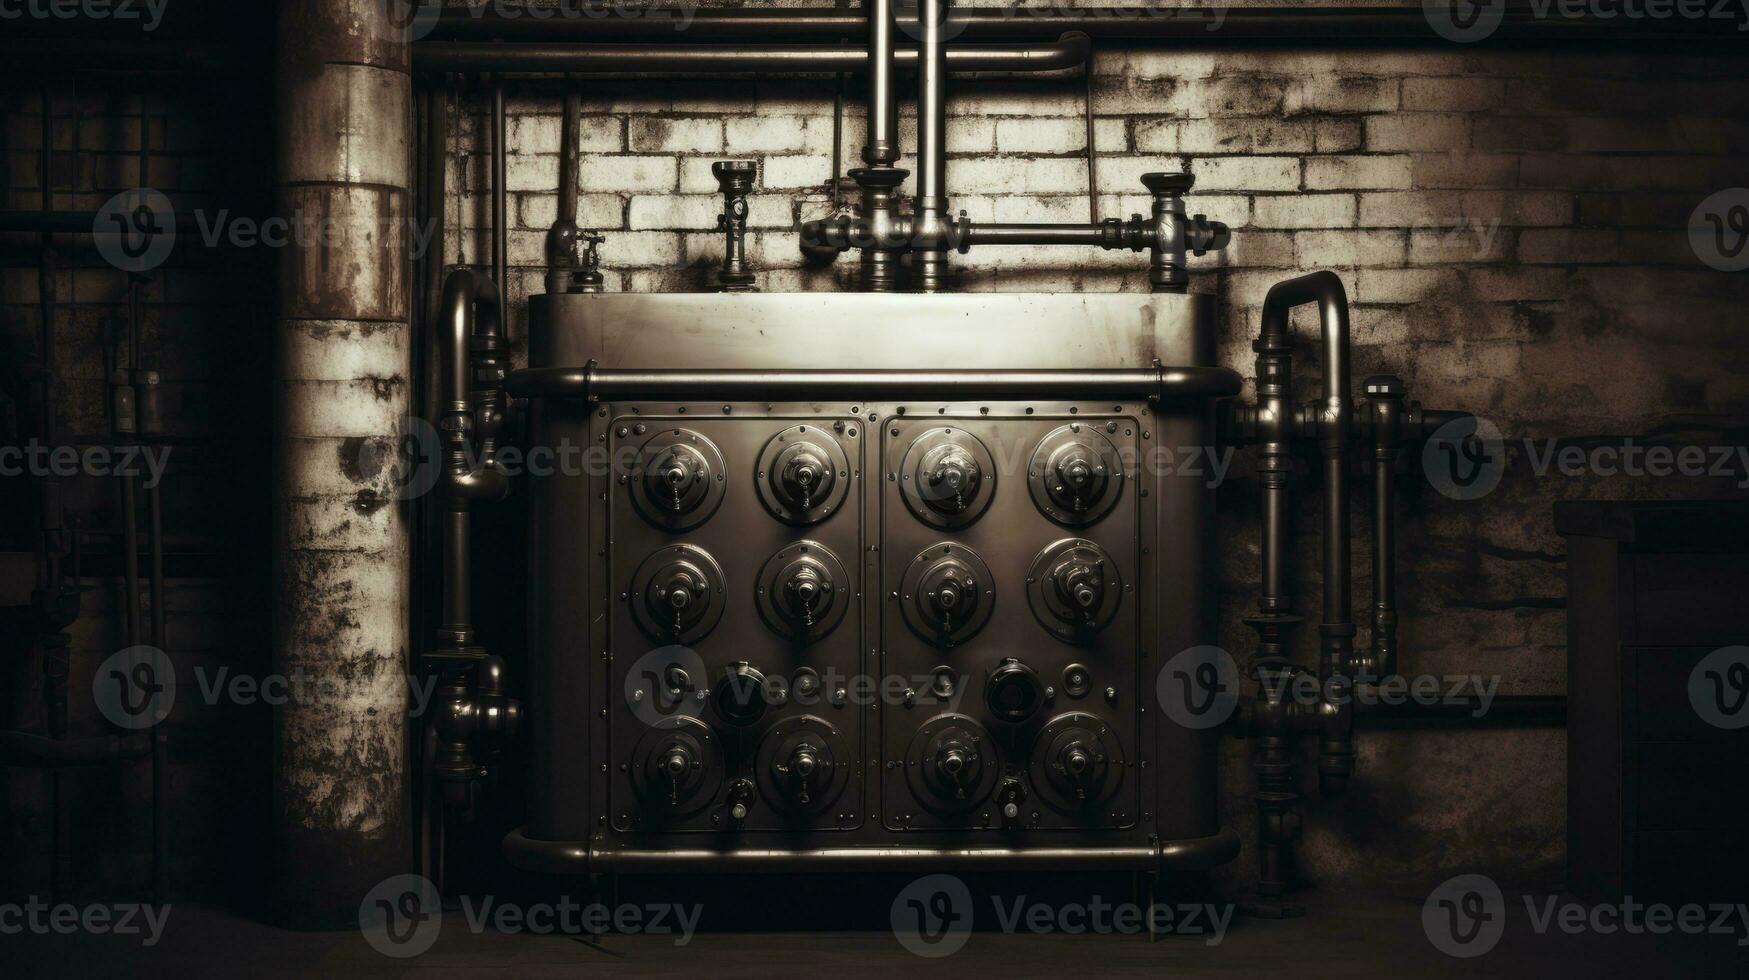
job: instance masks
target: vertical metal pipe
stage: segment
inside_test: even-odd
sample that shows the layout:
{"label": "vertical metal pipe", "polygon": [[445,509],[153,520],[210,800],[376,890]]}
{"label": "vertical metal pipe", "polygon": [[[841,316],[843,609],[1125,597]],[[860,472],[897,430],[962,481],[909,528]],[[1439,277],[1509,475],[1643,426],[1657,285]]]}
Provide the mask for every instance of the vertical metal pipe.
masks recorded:
{"label": "vertical metal pipe", "polygon": [[920,37],[918,85],[918,179],[916,205],[917,225],[913,235],[918,245],[913,268],[918,292],[933,293],[944,289],[948,257],[945,220],[947,207],[945,144],[947,79],[945,35],[948,0],[921,0],[919,21]]}
{"label": "vertical metal pipe", "polygon": [[504,87],[501,82],[494,86],[492,108],[492,224],[493,228],[492,249],[493,279],[499,286],[497,309],[498,323],[506,323],[507,266],[508,214],[507,183],[507,128]]}
{"label": "vertical metal pipe", "polygon": [[895,96],[895,24],[893,0],[865,0],[869,29],[870,69],[868,73],[868,100],[867,137],[863,151],[863,159],[869,167],[890,167],[898,160],[897,111]]}
{"label": "vertical metal pipe", "polygon": [[575,283],[580,231],[576,223],[579,194],[578,149],[581,107],[581,96],[574,92],[567,92],[564,97],[560,155],[559,196],[554,224],[549,230],[546,241],[546,259],[548,267],[545,280],[545,292],[550,295],[572,291]]}
{"label": "vertical metal pipe", "polygon": [[383,879],[412,869],[408,783],[409,593],[406,476],[400,469],[401,434],[411,413],[410,249],[409,238],[412,96],[407,29],[385,4],[357,0],[304,0],[277,5],[276,86],[276,213],[306,219],[325,233],[299,247],[280,249],[275,336],[273,490],[274,673],[308,678],[322,696],[287,700],[274,714],[271,903],[281,921],[298,926],[356,924],[360,898]]}

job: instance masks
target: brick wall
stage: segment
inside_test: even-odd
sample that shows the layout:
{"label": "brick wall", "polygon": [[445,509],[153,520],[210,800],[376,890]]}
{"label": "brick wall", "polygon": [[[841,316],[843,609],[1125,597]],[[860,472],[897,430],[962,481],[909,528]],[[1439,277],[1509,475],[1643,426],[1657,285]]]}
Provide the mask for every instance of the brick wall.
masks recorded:
{"label": "brick wall", "polygon": [[[1236,228],[1232,249],[1197,262],[1197,286],[1222,298],[1221,360],[1248,375],[1259,304],[1270,283],[1313,268],[1337,269],[1355,301],[1355,376],[1394,370],[1427,405],[1478,410],[1510,437],[1561,437],[1587,447],[1637,438],[1743,443],[1749,424],[1749,344],[1739,324],[1748,281],[1701,265],[1682,230],[1699,200],[1749,175],[1749,62],[1700,53],[1319,49],[1099,50],[1092,76],[1101,216],[1146,211],[1139,173],[1188,166],[1199,176],[1193,207]],[[759,158],[752,255],[766,290],[841,289],[855,256],[822,270],[802,266],[793,226],[827,211],[834,128],[831,80],[577,81],[585,97],[579,223],[609,235],[603,253],[610,290],[706,289],[720,249],[711,161],[729,156]],[[177,446],[170,469],[171,633],[177,664],[264,672],[265,407],[257,401],[266,369],[265,250],[195,251],[157,273],[147,291],[146,363],[163,370]],[[1445,499],[1410,469],[1401,501],[1405,670],[1499,676],[1501,694],[1564,691],[1564,549],[1548,518],[1556,498],[1742,494],[1732,481],[1539,476],[1520,451],[1494,494],[1467,504]],[[1462,866],[1516,882],[1556,874],[1563,851],[1564,741],[1560,731],[1362,733],[1358,780],[1344,802],[1311,802],[1305,856],[1313,875],[1407,880]],[[1088,215],[1083,76],[1072,71],[1047,77],[955,79],[948,143],[953,206],[987,220],[1084,220]],[[189,699],[174,722],[178,878],[186,888],[250,863],[264,781],[264,726],[258,710],[208,710]],[[165,80],[154,89],[152,182],[182,208],[225,206],[257,214],[270,164],[242,149],[268,101],[259,87]],[[103,378],[126,281],[88,250],[73,250],[61,279],[64,370],[63,427],[84,442],[104,439]],[[560,104],[550,84],[511,97],[512,302],[518,336],[556,204]],[[130,185],[140,103],[126,76],[56,92],[57,149],[70,159],[76,105],[84,166],[56,173],[61,207],[91,208]],[[985,248],[954,260],[966,290],[1145,290],[1144,262],[1131,253]],[[76,775],[82,879],[125,889],[144,872],[144,783],[91,770]],[[1256,576],[1255,485],[1241,464],[1221,493],[1223,644],[1246,661]],[[468,98],[452,144],[449,261],[480,262],[488,253],[481,98]],[[8,881],[45,882],[46,790],[41,774],[4,771]],[[35,242],[0,236],[0,311],[8,365],[35,357]],[[5,88],[5,208],[37,207],[35,89]],[[113,567],[95,562],[90,616],[75,641],[88,666],[116,647]],[[1302,611],[1317,608],[1314,486],[1302,482],[1294,577]],[[1250,833],[1246,745],[1227,742],[1224,808],[1233,827]],[[31,724],[39,671],[23,659],[7,666],[13,718]],[[69,505],[109,529],[108,485],[89,480]],[[846,168],[861,148],[860,91],[851,84],[840,142]],[[1365,540],[1354,552],[1358,607],[1365,599]],[[29,511],[8,480],[7,513]],[[1306,629],[1299,656],[1315,658]]]}
{"label": "brick wall", "polygon": [[[1691,53],[1479,52],[1457,46],[1419,50],[1098,50],[1091,75],[1100,216],[1147,211],[1141,172],[1188,167],[1199,178],[1191,207],[1234,226],[1233,247],[1196,263],[1199,289],[1222,298],[1221,359],[1249,376],[1260,302],[1270,284],[1306,270],[1338,270],[1354,303],[1355,377],[1394,371],[1426,405],[1474,410],[1498,425],[1513,453],[1501,487],[1479,502],[1448,501],[1410,468],[1401,505],[1405,671],[1498,677],[1500,694],[1561,694],[1565,689],[1564,545],[1552,529],[1551,502],[1570,497],[1740,495],[1736,480],[1538,476],[1519,440],[1556,438],[1587,447],[1639,437],[1712,445],[1742,443],[1749,415],[1749,342],[1739,325],[1749,280],[1709,269],[1691,252],[1684,227],[1697,203],[1749,173],[1749,61]],[[714,159],[757,158],[761,179],[751,202],[750,253],[764,290],[843,289],[855,255],[822,270],[803,266],[795,224],[827,213],[834,135],[831,81],[585,81],[579,222],[608,236],[601,252],[609,290],[708,290],[720,253]],[[1411,880],[1461,865],[1527,883],[1557,879],[1564,852],[1564,737],[1560,730],[1362,733],[1357,784],[1344,802],[1312,802],[1305,855],[1312,874]],[[985,221],[1082,221],[1089,217],[1084,75],[1073,70],[1043,77],[954,79],[947,140],[952,206]],[[540,290],[543,233],[555,214],[560,101],[523,92],[510,100],[511,263],[518,332],[527,292]],[[966,291],[1144,291],[1145,263],[1136,255],[1071,248],[981,249],[953,259]],[[1254,640],[1242,623],[1256,592],[1256,487],[1241,465],[1222,492],[1222,643],[1246,662]],[[483,100],[470,100],[453,137],[450,182],[464,190],[451,213],[450,262],[487,257]],[[1302,611],[1317,609],[1315,486],[1301,494],[1295,580]],[[1248,747],[1228,743],[1224,806],[1233,825],[1250,834]],[[839,143],[845,168],[857,164],[862,132],[859,88],[851,84]],[[1357,608],[1364,609],[1370,552],[1364,539],[1354,551]],[[1300,637],[1302,663],[1315,662],[1312,627]],[[915,150],[915,116],[905,116],[902,140]],[[1295,326],[1308,339],[1316,326],[1301,310]],[[1250,848],[1232,878],[1248,876]],[[1361,497],[1354,526],[1369,527]]]}

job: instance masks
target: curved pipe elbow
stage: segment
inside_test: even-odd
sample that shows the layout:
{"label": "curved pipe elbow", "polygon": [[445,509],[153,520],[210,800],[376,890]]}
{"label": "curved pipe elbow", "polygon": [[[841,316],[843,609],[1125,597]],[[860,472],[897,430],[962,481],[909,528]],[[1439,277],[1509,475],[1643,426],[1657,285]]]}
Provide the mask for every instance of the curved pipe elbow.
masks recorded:
{"label": "curved pipe elbow", "polygon": [[1034,71],[1054,70],[1078,67],[1085,64],[1091,52],[1092,44],[1090,36],[1085,33],[1077,31],[1063,34],[1048,45],[1018,50],[1015,54],[1015,60],[1020,64],[1016,67]]}
{"label": "curved pipe elbow", "polygon": [[449,470],[446,482],[449,496],[452,502],[463,505],[479,502],[497,502],[508,496],[510,488],[510,476],[495,459],[472,469],[462,468]]}

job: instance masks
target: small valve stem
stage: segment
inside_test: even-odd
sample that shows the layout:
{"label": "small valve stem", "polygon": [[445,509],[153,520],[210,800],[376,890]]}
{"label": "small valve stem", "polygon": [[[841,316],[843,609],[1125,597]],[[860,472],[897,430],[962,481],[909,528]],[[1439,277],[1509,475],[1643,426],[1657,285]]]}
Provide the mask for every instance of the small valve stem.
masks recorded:
{"label": "small valve stem", "polygon": [[757,163],[753,161],[719,161],[712,164],[712,171],[719,183],[724,199],[724,210],[718,220],[718,225],[725,233],[725,249],[723,263],[717,274],[718,290],[724,292],[757,292],[754,273],[748,267],[745,242],[748,214],[747,198],[757,174]]}

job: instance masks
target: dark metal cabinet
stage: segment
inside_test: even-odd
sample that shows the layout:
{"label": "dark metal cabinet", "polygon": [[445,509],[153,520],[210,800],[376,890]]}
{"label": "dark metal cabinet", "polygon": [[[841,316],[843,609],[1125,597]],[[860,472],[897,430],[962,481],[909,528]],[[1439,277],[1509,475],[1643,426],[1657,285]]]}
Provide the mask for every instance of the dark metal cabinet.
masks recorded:
{"label": "dark metal cabinet", "polygon": [[[1749,658],[1726,650],[1749,643],[1749,502],[1564,502],[1555,506],[1556,527],[1567,538],[1569,557],[1569,881],[1573,892],[1588,899],[1633,899],[1677,903],[1742,899],[1749,889],[1749,725],[1731,727],[1749,716]],[[1706,708],[1710,690],[1724,700]],[[1730,724],[1716,723],[1722,710]]]}

